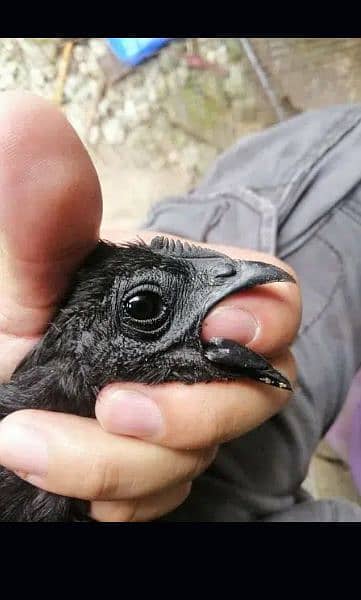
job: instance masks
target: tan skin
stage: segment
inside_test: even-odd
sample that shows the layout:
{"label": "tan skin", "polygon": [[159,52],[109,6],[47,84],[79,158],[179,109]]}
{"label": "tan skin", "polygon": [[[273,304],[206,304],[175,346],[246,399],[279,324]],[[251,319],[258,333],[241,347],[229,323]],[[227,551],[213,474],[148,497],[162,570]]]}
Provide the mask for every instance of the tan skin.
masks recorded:
{"label": "tan skin", "polygon": [[[214,458],[219,445],[256,427],[276,413],[290,400],[290,393],[245,380],[237,383],[219,383],[191,385],[169,384],[154,387],[128,383],[112,384],[100,392],[96,405],[96,420],[29,409],[8,415],[0,424],[0,463],[39,487],[57,493],[90,500],[92,517],[102,521],[144,521],[159,517],[180,505],[190,492],[192,480],[205,470]],[[44,100],[25,93],[0,93],[0,381],[6,381],[19,361],[40,337],[65,290],[70,276],[93,246],[99,235],[119,242],[139,236],[148,241],[155,234],[123,231],[120,224],[111,230],[100,230],[102,201],[98,178],[88,155],[75,132],[58,109]],[[298,330],[301,312],[300,292],[296,284],[272,284],[235,295],[225,300],[209,314],[204,323],[202,335],[206,340],[215,335],[230,337],[267,356],[291,381],[295,381],[295,366],[289,348]],[[240,248],[208,245],[235,258],[254,259],[277,264],[295,275],[290,267],[274,257]],[[36,450],[25,449],[23,440],[29,431],[41,441],[46,450],[47,468],[38,475]],[[241,308],[252,314],[257,326],[254,338],[249,342],[250,331],[242,325]],[[144,423],[144,414],[157,408],[158,429],[150,431]],[[140,392],[149,399],[139,402],[133,392]]]}

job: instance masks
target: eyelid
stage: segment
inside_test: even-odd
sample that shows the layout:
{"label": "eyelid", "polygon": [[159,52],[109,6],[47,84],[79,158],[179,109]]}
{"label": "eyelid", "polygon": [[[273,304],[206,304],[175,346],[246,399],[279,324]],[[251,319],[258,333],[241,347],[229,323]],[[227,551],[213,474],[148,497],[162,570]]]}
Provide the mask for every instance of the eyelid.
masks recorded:
{"label": "eyelid", "polygon": [[[157,335],[164,329],[169,321],[169,312],[168,305],[163,300],[162,296],[159,292],[159,289],[152,289],[141,286],[143,287],[133,288],[130,294],[123,298],[122,305],[122,327],[130,328],[127,331],[139,334]],[[129,300],[135,296],[149,291],[157,294],[161,303],[161,311],[157,316],[147,319],[138,319],[127,312],[126,305]]]}
{"label": "eyelid", "polygon": [[153,292],[159,294],[159,295],[164,303],[163,295],[160,287],[155,284],[145,283],[143,284],[141,283],[136,286],[126,291],[122,299],[122,302],[125,303],[131,298],[135,295],[146,292]]}
{"label": "eyelid", "polygon": [[[124,335],[131,338],[151,341],[158,338],[168,329],[171,317],[173,302],[173,289],[169,290],[169,292],[164,299],[164,290],[169,289],[169,285],[162,286],[156,282],[149,282],[149,280],[143,280],[139,279],[135,285],[131,280],[127,283],[132,286],[122,292],[118,289],[112,300],[114,312],[113,313],[117,329]],[[158,293],[162,301],[163,309],[161,315],[157,318],[153,320],[145,321],[136,320],[127,315],[125,309],[125,305],[130,298],[146,291]]]}

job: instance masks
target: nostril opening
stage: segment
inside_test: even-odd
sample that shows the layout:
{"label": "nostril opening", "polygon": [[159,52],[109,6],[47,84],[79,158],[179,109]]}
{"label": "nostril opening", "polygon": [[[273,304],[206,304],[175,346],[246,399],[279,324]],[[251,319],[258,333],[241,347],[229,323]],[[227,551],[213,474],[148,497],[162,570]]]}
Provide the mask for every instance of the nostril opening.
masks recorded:
{"label": "nostril opening", "polygon": [[237,271],[235,266],[232,263],[228,262],[227,263],[219,264],[215,266],[212,270],[212,274],[214,278],[224,278],[228,277],[233,276],[235,275]]}

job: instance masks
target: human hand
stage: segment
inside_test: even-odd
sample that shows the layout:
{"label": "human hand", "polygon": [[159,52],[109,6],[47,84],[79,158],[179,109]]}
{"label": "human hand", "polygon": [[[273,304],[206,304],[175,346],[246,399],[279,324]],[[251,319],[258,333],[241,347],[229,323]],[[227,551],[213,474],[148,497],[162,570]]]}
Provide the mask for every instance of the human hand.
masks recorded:
{"label": "human hand", "polygon": [[[220,443],[237,437],[257,426],[282,408],[291,395],[282,390],[246,380],[239,382],[186,385],[176,384],[149,386],[127,383],[112,384],[101,391],[96,404],[96,420],[43,411],[25,410],[10,414],[0,423],[0,463],[37,486],[56,493],[92,501],[91,514],[95,519],[108,521],[151,520],[175,508],[188,496],[192,480],[211,464]],[[0,379],[5,381],[21,359],[43,333],[65,290],[70,276],[97,241],[101,216],[101,192],[96,173],[84,148],[69,124],[55,107],[29,94],[5,93],[0,96],[0,357]],[[220,335],[244,343],[271,359],[272,364],[291,380],[295,379],[294,364],[288,348],[298,329],[300,318],[300,299],[297,285],[271,284],[236,294],[220,303],[205,319],[202,336],[206,339]],[[233,257],[271,262],[292,271],[277,259],[256,252],[217,246],[222,251]],[[101,235],[118,242],[135,238],[135,233],[114,229]],[[135,232],[147,241],[155,234]]]}

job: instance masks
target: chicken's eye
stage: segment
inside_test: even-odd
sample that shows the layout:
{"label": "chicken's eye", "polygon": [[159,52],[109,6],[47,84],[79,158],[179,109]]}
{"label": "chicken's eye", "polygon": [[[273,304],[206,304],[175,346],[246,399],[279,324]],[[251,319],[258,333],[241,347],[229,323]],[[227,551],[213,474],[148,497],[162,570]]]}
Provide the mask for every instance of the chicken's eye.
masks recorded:
{"label": "chicken's eye", "polygon": [[162,297],[158,294],[151,291],[146,291],[138,293],[127,300],[126,305],[126,311],[131,318],[140,321],[147,321],[155,319],[160,316],[163,310]]}

